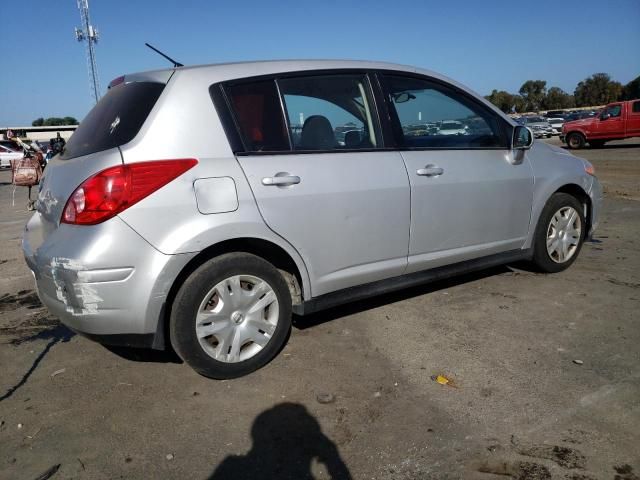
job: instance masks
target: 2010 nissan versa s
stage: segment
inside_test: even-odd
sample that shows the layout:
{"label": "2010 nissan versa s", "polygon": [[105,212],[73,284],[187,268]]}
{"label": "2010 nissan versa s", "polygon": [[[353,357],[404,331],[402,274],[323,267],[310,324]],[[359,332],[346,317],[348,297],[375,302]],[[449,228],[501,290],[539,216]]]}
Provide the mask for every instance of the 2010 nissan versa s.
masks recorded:
{"label": "2010 nissan versa s", "polygon": [[[546,143],[533,142],[531,132],[458,83],[429,71],[383,63],[342,61],[277,61],[178,68],[128,75],[114,80],[107,94],[85,118],[61,154],[48,165],[38,194],[37,211],[25,227],[23,250],[43,303],[70,328],[103,343],[173,349],[198,372],[215,379],[242,376],[264,365],[277,354],[289,335],[292,312],[301,315],[348,301],[463,272],[528,258],[544,272],[561,272],[575,261],[585,237],[596,227],[602,194],[591,164]],[[445,130],[452,122],[462,125],[454,136]]]}

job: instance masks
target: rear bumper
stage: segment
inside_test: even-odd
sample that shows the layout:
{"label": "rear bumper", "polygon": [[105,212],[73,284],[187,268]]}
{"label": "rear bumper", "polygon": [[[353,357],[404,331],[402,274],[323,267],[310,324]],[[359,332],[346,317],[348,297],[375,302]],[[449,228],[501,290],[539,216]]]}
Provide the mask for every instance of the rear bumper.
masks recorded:
{"label": "rear bumper", "polygon": [[156,250],[120,219],[116,217],[102,224],[93,226],[75,226],[62,224],[54,229],[44,226],[40,213],[36,213],[26,225],[23,240],[23,250],[26,261],[34,276],[39,297],[44,305],[66,325],[76,332],[105,343],[127,344],[162,348],[162,330],[159,323],[168,292],[180,271],[195,254],[165,255]]}

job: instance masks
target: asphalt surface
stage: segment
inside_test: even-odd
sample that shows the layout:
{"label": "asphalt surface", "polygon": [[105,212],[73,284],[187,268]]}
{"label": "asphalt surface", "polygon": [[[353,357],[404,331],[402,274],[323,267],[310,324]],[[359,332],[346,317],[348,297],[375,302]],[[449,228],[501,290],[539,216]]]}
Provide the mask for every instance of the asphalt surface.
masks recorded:
{"label": "asphalt surface", "polygon": [[[309,317],[298,318],[287,347],[267,368],[235,381],[212,381],[199,376],[169,353],[129,350],[111,350],[69,332],[40,305],[20,250],[21,231],[28,217],[25,188],[13,190],[7,170],[0,174],[0,479],[66,478],[284,479],[329,478],[380,479],[639,479],[640,466],[640,141],[630,140],[578,153],[592,162],[605,187],[605,203],[595,240],[585,245],[577,262],[566,272],[547,276],[516,268],[499,268],[338,308]],[[431,380],[437,374],[452,379],[453,387]]]}

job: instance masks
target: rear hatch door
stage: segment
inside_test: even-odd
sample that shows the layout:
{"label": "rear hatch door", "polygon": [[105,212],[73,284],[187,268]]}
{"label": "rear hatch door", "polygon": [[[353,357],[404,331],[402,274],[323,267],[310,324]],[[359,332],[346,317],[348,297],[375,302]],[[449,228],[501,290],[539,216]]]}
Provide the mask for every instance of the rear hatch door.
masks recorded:
{"label": "rear hatch door", "polygon": [[123,160],[119,147],[129,142],[135,138],[164,89],[165,83],[158,81],[156,76],[151,80],[138,75],[132,76],[137,81],[127,81],[128,77],[121,78],[121,83],[110,88],[108,92],[89,113],[69,140],[62,154],[55,157],[48,164],[39,187],[37,210],[41,217],[44,238],[59,225],[63,210],[69,197],[82,182],[104,169],[121,164]]}

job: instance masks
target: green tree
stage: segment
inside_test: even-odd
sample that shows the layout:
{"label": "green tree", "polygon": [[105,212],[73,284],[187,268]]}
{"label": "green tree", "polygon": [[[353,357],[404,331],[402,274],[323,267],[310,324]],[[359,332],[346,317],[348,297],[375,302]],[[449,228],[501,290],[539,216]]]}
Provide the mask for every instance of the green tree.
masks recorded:
{"label": "green tree", "polygon": [[573,96],[565,92],[559,87],[551,87],[547,92],[543,105],[548,110],[557,109],[561,109],[570,108],[575,106],[575,102]]}
{"label": "green tree", "polygon": [[520,87],[519,92],[524,100],[526,111],[538,111],[543,105],[546,94],[546,81],[540,80],[528,80]]}
{"label": "green tree", "polygon": [[592,106],[603,105],[618,100],[622,95],[623,88],[621,83],[612,80],[608,74],[604,73],[597,73],[578,83],[574,93],[576,105],[580,107],[587,106]]}
{"label": "green tree", "polygon": [[64,124],[65,125],[77,125],[79,124],[78,120],[74,117],[67,116],[63,118]]}
{"label": "green tree", "polygon": [[32,126],[43,126],[44,122],[44,119],[41,117],[38,118],[32,122]]}
{"label": "green tree", "polygon": [[511,113],[515,109],[516,113],[524,110],[524,102],[521,96],[509,93],[503,90],[499,91],[494,89],[490,95],[485,96],[485,98],[505,113]]}
{"label": "green tree", "polygon": [[623,88],[622,96],[622,100],[627,100],[640,99],[640,75],[633,80],[626,84]]}

